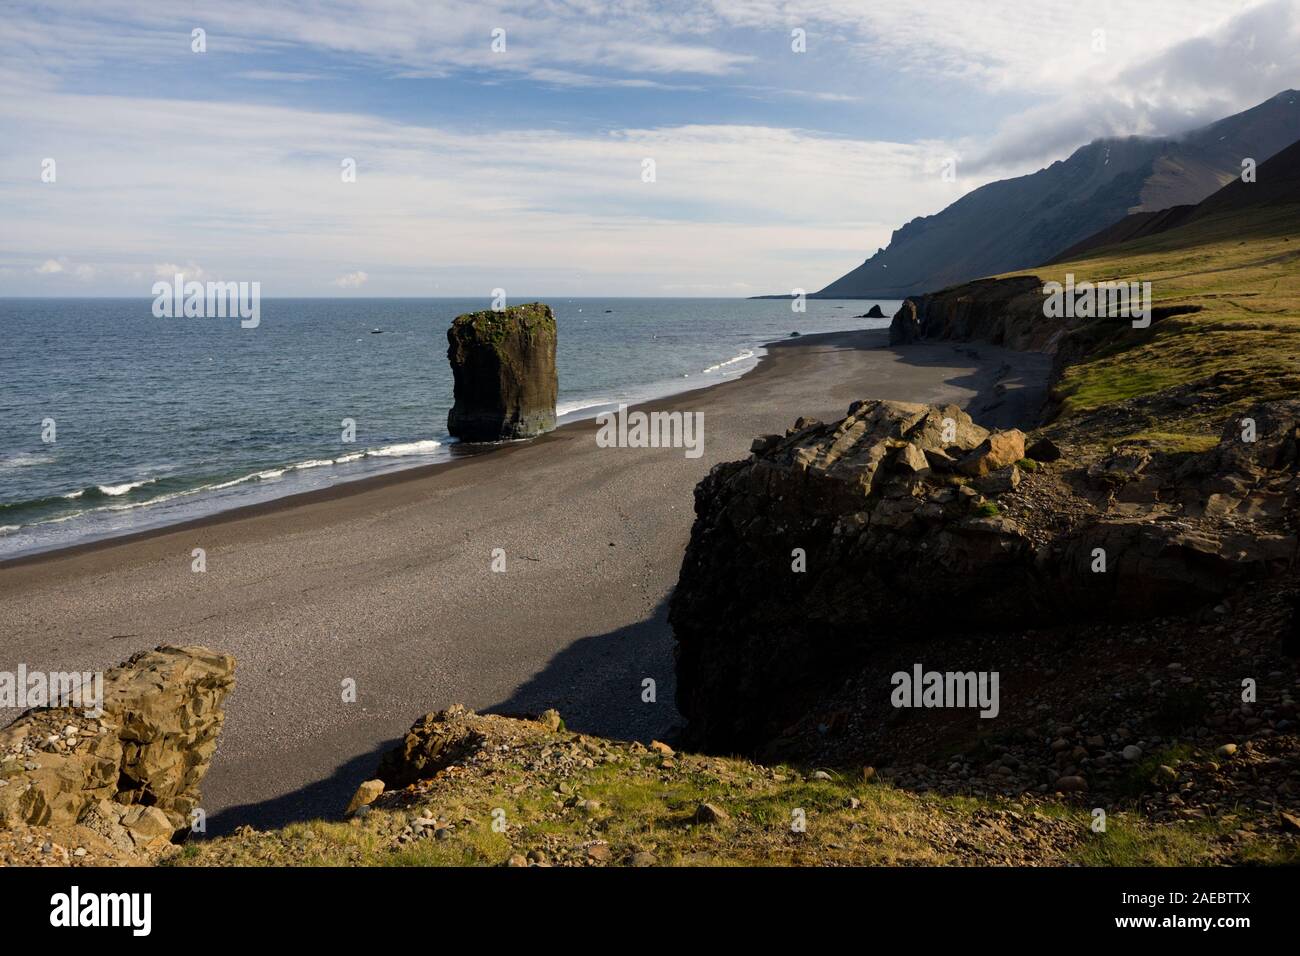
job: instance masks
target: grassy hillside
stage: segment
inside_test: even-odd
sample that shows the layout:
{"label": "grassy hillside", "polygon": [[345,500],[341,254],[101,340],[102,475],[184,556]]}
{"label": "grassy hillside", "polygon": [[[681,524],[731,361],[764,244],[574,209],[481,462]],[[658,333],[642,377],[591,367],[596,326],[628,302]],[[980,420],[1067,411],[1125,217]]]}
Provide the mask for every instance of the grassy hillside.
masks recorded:
{"label": "grassy hillside", "polygon": [[1267,835],[1251,833],[1245,843],[1231,839],[1235,822],[1206,820],[1159,827],[1136,813],[1112,812],[1104,833],[1093,832],[1088,805],[1062,803],[1050,798],[992,799],[912,793],[866,775],[757,765],[743,760],[673,753],[670,749],[578,735],[531,721],[466,714],[458,732],[479,740],[478,752],[405,789],[383,795],[368,814],[345,821],[309,821],[266,833],[245,829],[233,836],[191,842],[171,859],[171,865],[382,865],[387,866],[494,865],[1193,865],[1225,862],[1281,862],[1289,851]]}
{"label": "grassy hillside", "polygon": [[1141,331],[1113,321],[1094,324],[1076,334],[1094,338],[1088,359],[1066,368],[1057,390],[1063,427],[1069,420],[1112,404],[1168,396],[1188,387],[1215,398],[1212,407],[1190,409],[1176,402],[1149,402],[1144,410],[1132,409],[1137,419],[1147,419],[1137,432],[1106,435],[1110,441],[1149,439],[1156,446],[1194,449],[1212,445],[1223,421],[1252,402],[1300,396],[1300,202],[1215,215],[1157,235],[1098,250],[1083,258],[1013,274],[1062,281],[1068,272],[1080,280],[1151,281],[1154,307],[1195,306],[1201,311],[1172,315]]}

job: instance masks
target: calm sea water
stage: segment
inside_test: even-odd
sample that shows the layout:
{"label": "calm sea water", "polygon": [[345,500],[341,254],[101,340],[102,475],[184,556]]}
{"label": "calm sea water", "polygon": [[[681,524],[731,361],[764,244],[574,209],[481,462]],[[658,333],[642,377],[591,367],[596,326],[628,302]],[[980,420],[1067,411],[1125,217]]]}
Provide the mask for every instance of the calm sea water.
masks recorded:
{"label": "calm sea water", "polygon": [[[140,530],[389,470],[439,461],[455,453],[445,425],[453,388],[446,353],[446,331],[455,315],[487,307],[481,299],[263,299],[260,327],[242,330],[236,318],[155,319],[148,299],[0,299],[0,559]],[[744,373],[757,363],[762,343],[800,333],[885,326],[889,321],[858,319],[875,301],[808,301],[806,314],[793,314],[789,300],[617,299],[549,299],[558,320],[559,411],[565,420],[589,416],[620,401],[633,402],[696,388]],[[355,421],[355,441],[344,441],[344,418]],[[880,301],[887,317],[899,303]]]}

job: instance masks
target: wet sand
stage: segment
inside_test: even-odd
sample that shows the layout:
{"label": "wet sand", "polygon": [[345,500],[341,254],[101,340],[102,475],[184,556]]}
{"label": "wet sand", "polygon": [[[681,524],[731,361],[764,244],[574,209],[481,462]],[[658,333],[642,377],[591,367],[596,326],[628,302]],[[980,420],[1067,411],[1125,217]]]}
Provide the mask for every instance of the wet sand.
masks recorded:
{"label": "wet sand", "polygon": [[[441,464],[371,478],[126,538],[0,564],[0,669],[84,670],[108,667],[159,643],[206,645],[236,656],[238,687],[229,700],[220,749],[202,789],[211,833],[338,813],[387,747],[421,714],[456,703],[506,713],[533,713],[555,706],[572,729],[630,739],[667,735],[679,719],[673,706],[672,640],[665,613],[693,518],[693,487],[715,463],[745,457],[754,435],[783,431],[800,415],[833,420],[859,397],[961,404],[986,425],[1032,424],[1049,370],[1046,356],[979,346],[924,344],[891,351],[882,331],[807,336],[776,343],[756,369],[741,378],[639,407],[704,413],[704,454],[691,460],[679,449],[599,448],[594,421],[569,424],[542,438]],[[206,549],[207,573],[191,572],[192,549]],[[657,702],[642,702],[643,679],[656,681]],[[506,552],[506,573],[493,573],[493,550]],[[354,679],[358,701],[344,703],[342,684]]]}

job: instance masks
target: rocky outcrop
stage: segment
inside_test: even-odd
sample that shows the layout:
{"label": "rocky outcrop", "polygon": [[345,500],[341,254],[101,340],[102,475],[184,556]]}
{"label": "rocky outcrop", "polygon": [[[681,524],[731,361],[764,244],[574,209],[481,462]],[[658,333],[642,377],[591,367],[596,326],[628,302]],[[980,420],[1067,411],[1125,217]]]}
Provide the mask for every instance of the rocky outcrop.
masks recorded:
{"label": "rocky outcrop", "polygon": [[714,751],[749,751],[787,723],[805,701],[844,679],[858,659],[878,644],[941,632],[969,633],[1041,626],[1065,619],[1137,619],[1211,603],[1244,581],[1270,577],[1291,565],[1297,551],[1294,523],[1300,402],[1272,403],[1252,411],[1260,427],[1258,441],[1243,443],[1238,426],[1227,427],[1217,449],[1169,460],[1119,446],[1100,462],[1063,459],[1050,469],[1024,462],[1021,432],[987,432],[958,409],[875,401],[855,402],[843,420],[830,424],[800,420],[785,434],[758,439],[748,460],[716,466],[696,490],[696,520],[669,613],[676,638],[678,708],[688,718],[693,741]]}
{"label": "rocky outcrop", "polygon": [[454,379],[454,403],[448,415],[449,434],[466,441],[481,442],[529,438],[554,429],[558,384],[556,368],[557,327],[551,308],[540,302],[494,310],[487,310],[458,316],[448,331],[448,355]]}
{"label": "rocky outcrop", "polygon": [[423,779],[431,778],[440,770],[453,764],[463,762],[483,746],[484,738],[475,728],[474,713],[460,705],[455,705],[443,711],[426,714],[414,723],[399,745],[383,757],[376,774],[387,790],[400,789]]}
{"label": "rocky outcrop", "polygon": [[87,717],[87,709],[70,707],[28,710],[0,733],[0,829],[27,825],[54,828],[85,827],[118,847],[156,850],[190,827],[191,813],[200,803],[199,787],[213,756],[224,718],[223,703],[233,687],[234,658],[204,648],[163,646],[137,655],[103,675],[102,714]]}
{"label": "rocky outcrop", "polygon": [[891,322],[890,345],[902,345],[921,340],[983,340],[995,345],[1030,351],[1054,351],[1068,327],[1064,320],[1043,318],[1043,281],[1034,276],[1021,276],[1004,279],[985,279],[950,288],[937,293],[914,296],[905,300]]}

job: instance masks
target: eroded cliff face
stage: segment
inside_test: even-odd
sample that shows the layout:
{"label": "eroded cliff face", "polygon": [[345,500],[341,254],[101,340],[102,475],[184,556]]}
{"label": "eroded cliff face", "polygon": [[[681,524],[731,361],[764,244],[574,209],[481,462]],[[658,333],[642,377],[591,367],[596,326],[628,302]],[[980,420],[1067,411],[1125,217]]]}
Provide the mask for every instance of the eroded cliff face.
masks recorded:
{"label": "eroded cliff face", "polygon": [[1064,620],[1136,620],[1210,604],[1246,581],[1266,579],[1290,567],[1297,553],[1293,508],[1300,457],[1300,400],[1252,408],[1259,440],[1246,442],[1236,421],[1227,423],[1218,446],[1199,455],[1170,457],[1122,444],[1096,459],[1045,443],[1026,452],[1021,432],[987,432],[958,409],[864,400],[835,424],[799,420],[785,435],[758,439],[749,460],[718,465],[696,489],[696,520],[669,614],[676,638],[678,708],[688,719],[692,742],[715,752],[752,752],[802,713],[809,701],[842,684],[873,646],[950,632],[956,635],[1049,625]]}
{"label": "eroded cliff face", "polygon": [[1042,322],[1043,282],[1034,275],[1004,279],[986,279],[954,287],[935,293],[909,297],[905,300],[890,325],[890,345],[904,345],[924,339],[966,341],[976,339],[1019,350],[1054,351],[1068,328],[1060,323]]}

